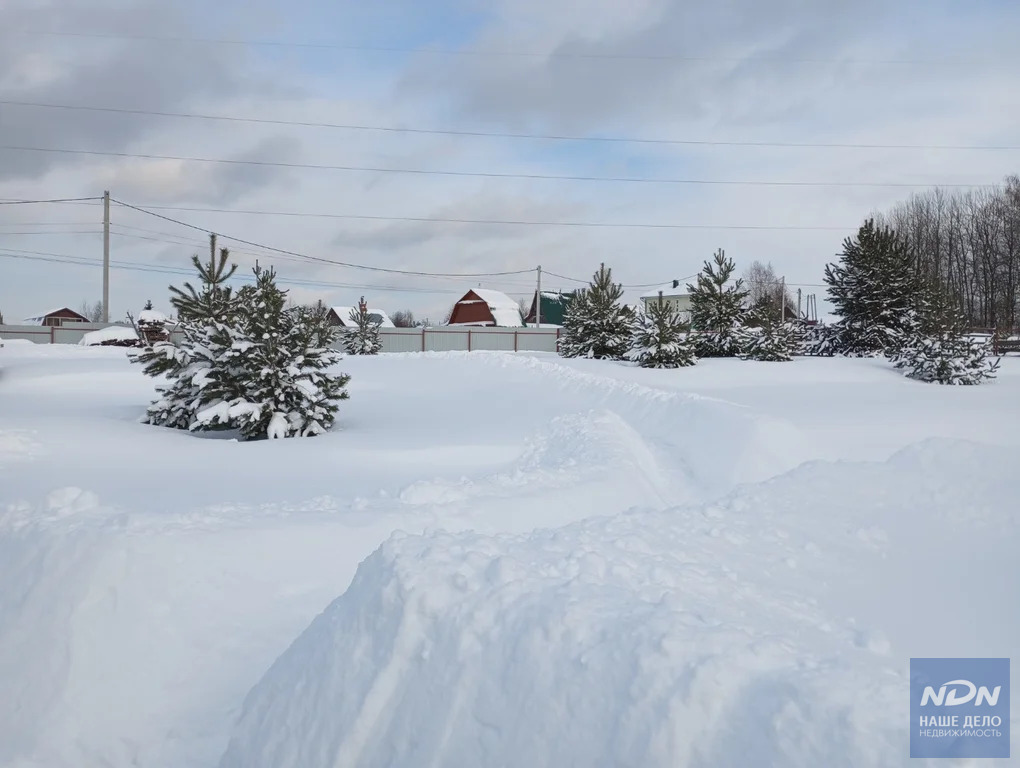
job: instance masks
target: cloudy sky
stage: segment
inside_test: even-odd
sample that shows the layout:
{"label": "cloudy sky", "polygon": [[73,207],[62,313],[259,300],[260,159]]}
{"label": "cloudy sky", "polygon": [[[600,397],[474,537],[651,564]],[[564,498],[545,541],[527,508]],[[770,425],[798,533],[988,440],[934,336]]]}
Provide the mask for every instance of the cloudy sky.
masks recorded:
{"label": "cloudy sky", "polygon": [[[194,227],[113,205],[111,315],[138,309],[147,298],[165,307],[168,283],[179,282],[192,254],[207,250],[205,229],[219,232],[242,266],[273,264],[296,299],[351,305],[364,294],[372,305],[439,318],[461,293],[477,285],[530,296],[535,274],[465,277],[544,267],[546,287],[570,288],[605,261],[622,283],[635,286],[690,276],[720,246],[742,267],[754,260],[770,261],[789,283],[822,298],[821,269],[864,217],[930,185],[990,185],[1019,170],[1020,105],[1019,4],[1008,0],[715,0],[376,0],[208,2],[0,0],[0,201],[92,197],[103,193]],[[8,321],[101,297],[101,206],[90,202],[0,206],[0,309]],[[331,262],[455,276],[433,277],[355,268]],[[300,255],[290,255],[229,241],[229,236]]]}

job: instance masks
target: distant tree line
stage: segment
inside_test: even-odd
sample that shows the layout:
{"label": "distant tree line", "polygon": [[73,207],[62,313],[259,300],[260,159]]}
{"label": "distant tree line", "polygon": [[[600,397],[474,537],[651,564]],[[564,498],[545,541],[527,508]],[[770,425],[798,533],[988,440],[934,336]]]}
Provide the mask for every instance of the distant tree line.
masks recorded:
{"label": "distant tree line", "polygon": [[999,189],[952,191],[936,189],[916,194],[887,213],[876,218],[878,224],[890,227],[906,241],[915,273],[925,281],[939,288],[951,298],[972,327],[1016,328],[1020,323],[1020,177],[1012,174]]}

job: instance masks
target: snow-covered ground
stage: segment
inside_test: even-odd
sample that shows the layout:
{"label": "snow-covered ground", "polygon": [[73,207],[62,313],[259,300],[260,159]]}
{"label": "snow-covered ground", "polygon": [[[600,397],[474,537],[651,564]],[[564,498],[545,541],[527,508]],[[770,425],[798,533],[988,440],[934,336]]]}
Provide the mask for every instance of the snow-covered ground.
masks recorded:
{"label": "snow-covered ground", "polygon": [[352,399],[341,406],[341,429],[319,439],[251,443],[184,434],[138,424],[153,388],[121,350],[7,342],[0,361],[0,766],[47,768],[94,765],[144,768],[547,765],[617,766],[907,765],[907,662],[910,656],[1020,656],[1020,500],[1020,359],[1005,359],[997,381],[980,387],[941,387],[907,380],[880,360],[805,359],[781,365],[712,359],[680,371],[647,371],[620,364],[495,353],[441,353],[346,359]]}

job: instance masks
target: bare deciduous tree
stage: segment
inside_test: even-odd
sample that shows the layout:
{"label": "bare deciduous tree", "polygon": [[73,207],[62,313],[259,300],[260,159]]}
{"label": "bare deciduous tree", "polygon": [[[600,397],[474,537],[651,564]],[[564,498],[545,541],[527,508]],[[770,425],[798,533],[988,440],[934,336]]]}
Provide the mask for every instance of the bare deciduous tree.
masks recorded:
{"label": "bare deciduous tree", "polygon": [[103,321],[103,305],[102,301],[98,301],[92,304],[83,300],[79,308],[78,312],[83,316],[91,323],[99,323]]}
{"label": "bare deciduous tree", "polygon": [[413,312],[410,310],[398,310],[392,314],[391,319],[395,327],[406,328],[415,327],[415,320]]}
{"label": "bare deciduous tree", "polygon": [[785,290],[781,278],[777,276],[771,263],[764,264],[756,259],[744,272],[743,280],[749,293],[746,301],[749,308],[760,313],[765,312],[771,318],[778,321],[783,315],[783,304],[784,298],[786,305],[786,318],[793,318],[796,314],[796,305],[789,290]]}
{"label": "bare deciduous tree", "polygon": [[895,207],[882,218],[885,223],[907,238],[914,258],[915,269],[932,287],[940,290],[962,311],[969,325],[984,327],[1016,328],[1020,322],[1020,178],[1014,175],[1006,178],[1002,189],[959,192],[935,189],[917,194]]}
{"label": "bare deciduous tree", "polygon": [[527,300],[523,298],[519,298],[517,302],[521,313],[521,318],[526,318],[529,314],[531,309],[531,305]]}

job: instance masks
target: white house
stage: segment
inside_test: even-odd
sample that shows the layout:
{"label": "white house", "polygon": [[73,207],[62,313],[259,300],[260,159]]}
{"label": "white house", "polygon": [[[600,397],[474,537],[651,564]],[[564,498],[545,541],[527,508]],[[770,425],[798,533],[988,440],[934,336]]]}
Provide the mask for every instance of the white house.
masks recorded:
{"label": "white house", "polygon": [[672,306],[677,312],[688,313],[692,310],[690,296],[686,289],[686,285],[682,286],[679,280],[674,280],[645,293],[640,297],[643,303],[643,308],[647,311],[650,305],[655,304],[660,301],[664,304]]}
{"label": "white house", "polygon": [[[330,308],[328,317],[331,324],[337,326],[348,326],[353,324],[350,318],[352,312],[358,313],[358,307],[349,307],[335,306]],[[384,310],[373,308],[367,308],[367,313],[371,322],[379,322],[381,328],[395,328],[394,324]]]}

